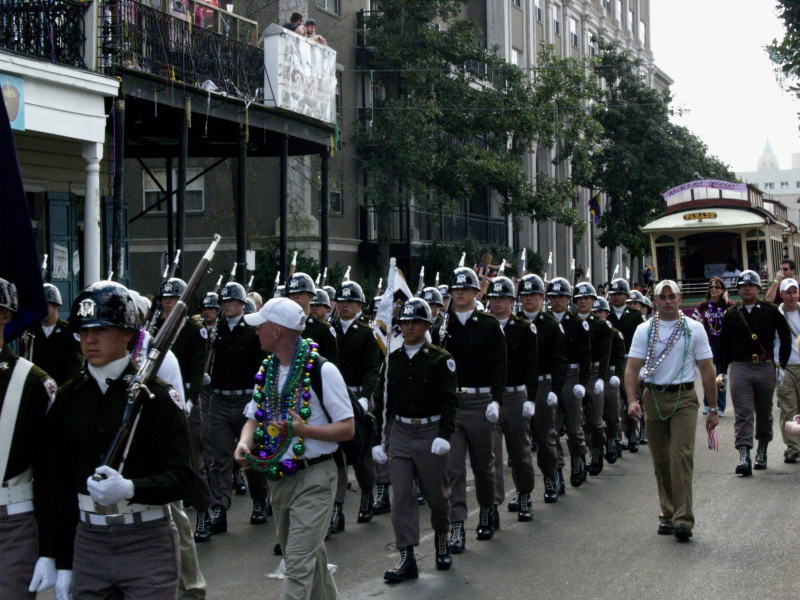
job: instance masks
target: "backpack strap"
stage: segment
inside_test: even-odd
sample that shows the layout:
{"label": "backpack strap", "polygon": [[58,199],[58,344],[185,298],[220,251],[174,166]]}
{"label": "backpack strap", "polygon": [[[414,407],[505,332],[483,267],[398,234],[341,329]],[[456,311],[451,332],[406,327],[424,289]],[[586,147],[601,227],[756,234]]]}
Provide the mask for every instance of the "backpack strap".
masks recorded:
{"label": "backpack strap", "polygon": [[321,368],[328,360],[320,355],[317,359],[315,368],[310,371],[311,386],[319,401],[323,411],[329,423],[333,422],[325,406],[323,398],[323,389],[321,375]]}

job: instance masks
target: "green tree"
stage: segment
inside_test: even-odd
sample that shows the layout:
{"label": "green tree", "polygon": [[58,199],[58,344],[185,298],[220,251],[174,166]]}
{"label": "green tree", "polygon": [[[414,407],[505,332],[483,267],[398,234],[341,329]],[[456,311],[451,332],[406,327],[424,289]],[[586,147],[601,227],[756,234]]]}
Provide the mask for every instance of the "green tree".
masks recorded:
{"label": "green tree", "polygon": [[369,202],[378,208],[378,265],[387,265],[392,208],[403,205],[412,197],[419,207],[453,212],[488,190],[501,200],[503,214],[535,216],[539,220],[553,220],[580,228],[581,221],[569,202],[575,192],[570,182],[556,181],[542,173],[533,184],[524,167],[523,156],[539,147],[557,148],[558,161],[585,156],[592,139],[594,119],[584,110],[558,110],[559,105],[573,108],[584,104],[593,83],[577,60],[557,57],[550,47],[541,50],[545,68],[534,77],[499,57],[496,48],[487,50],[475,23],[459,17],[463,0],[387,0],[366,19],[367,36],[376,53],[371,77],[376,91],[374,104],[352,136],[368,178],[365,191]]}
{"label": "green tree", "polygon": [[[796,82],[800,73],[800,3],[796,0],[778,0],[776,11],[778,16],[783,22],[786,33],[780,42],[776,38],[766,49],[771,59],[777,66],[779,70],[779,80],[783,83],[786,78]],[[800,86],[795,83],[788,85],[788,90],[800,96]]]}

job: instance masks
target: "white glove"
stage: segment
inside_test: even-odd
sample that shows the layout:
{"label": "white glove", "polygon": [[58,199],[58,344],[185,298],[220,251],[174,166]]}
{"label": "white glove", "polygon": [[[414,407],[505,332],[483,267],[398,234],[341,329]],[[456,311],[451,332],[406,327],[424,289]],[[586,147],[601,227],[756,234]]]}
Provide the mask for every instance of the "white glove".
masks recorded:
{"label": "white glove", "polygon": [[726,383],[727,377],[725,374],[718,374],[716,378],[716,382],[718,387],[722,386]]}
{"label": "white glove", "polygon": [[72,600],[71,588],[72,578],[72,570],[58,570],[57,573],[55,587],[55,596],[56,600]]}
{"label": "white glove", "polygon": [[616,376],[612,376],[609,381],[609,384],[611,387],[618,388],[620,387],[620,379]]}
{"label": "white glove", "polygon": [[374,462],[380,464],[384,464],[388,462],[388,457],[382,445],[377,445],[372,447],[372,454]]}
{"label": "white glove", "polygon": [[56,564],[54,558],[43,557],[39,557],[36,563],[30,585],[28,591],[35,593],[40,593],[54,586],[56,582]]}
{"label": "white glove", "polygon": [[209,386],[211,383],[211,378],[209,374],[204,372],[202,384],[205,386]]}
{"label": "white glove", "polygon": [[434,455],[442,456],[449,453],[450,449],[450,443],[446,440],[437,436],[432,442],[431,451]]}
{"label": "white glove", "polygon": [[781,385],[784,379],[785,375],[785,373],[784,369],[779,366],[776,366],[776,379],[777,385]]}
{"label": "white glove", "polygon": [[573,393],[576,398],[578,399],[582,399],[585,395],[586,392],[584,387],[580,384],[576,384],[573,389]]}
{"label": "white glove", "polygon": [[535,406],[534,402],[528,400],[523,403],[522,416],[525,418],[529,418],[533,416],[535,412]]}
{"label": "white glove", "polygon": [[185,410],[187,417],[190,416],[191,412],[193,408],[193,403],[191,400],[187,400],[185,404]]}
{"label": "white glove", "polygon": [[368,412],[368,401],[366,398],[362,397],[358,399],[359,404],[360,404],[365,412]]}
{"label": "white glove", "polygon": [[597,395],[602,395],[604,392],[604,382],[602,379],[598,379],[595,384],[594,387],[594,394]]}
{"label": "white glove", "polygon": [[99,504],[103,506],[108,506],[132,498],[134,494],[134,486],[132,481],[124,478],[119,472],[107,466],[102,466],[95,469],[95,474],[100,475],[105,475],[106,478],[96,482],[93,477],[87,478],[87,488],[92,498]]}
{"label": "white glove", "polygon": [[496,401],[492,401],[487,407],[485,415],[488,422],[493,424],[497,422],[499,418],[499,405]]}
{"label": "white glove", "polygon": [[558,398],[554,392],[549,392],[548,395],[547,400],[547,404],[549,407],[553,407],[557,406],[558,402]]}

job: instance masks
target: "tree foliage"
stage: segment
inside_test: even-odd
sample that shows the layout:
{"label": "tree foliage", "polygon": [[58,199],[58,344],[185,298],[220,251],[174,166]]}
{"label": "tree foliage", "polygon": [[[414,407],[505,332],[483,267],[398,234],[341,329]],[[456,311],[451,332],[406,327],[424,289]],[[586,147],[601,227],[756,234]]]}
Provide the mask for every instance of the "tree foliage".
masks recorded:
{"label": "tree foliage", "polygon": [[[783,22],[785,30],[785,34],[782,40],[775,39],[766,49],[771,59],[778,67],[784,77],[796,82],[800,73],[800,0],[778,0],[776,9],[778,16]],[[800,96],[800,87],[795,83],[788,86],[789,90]]]}

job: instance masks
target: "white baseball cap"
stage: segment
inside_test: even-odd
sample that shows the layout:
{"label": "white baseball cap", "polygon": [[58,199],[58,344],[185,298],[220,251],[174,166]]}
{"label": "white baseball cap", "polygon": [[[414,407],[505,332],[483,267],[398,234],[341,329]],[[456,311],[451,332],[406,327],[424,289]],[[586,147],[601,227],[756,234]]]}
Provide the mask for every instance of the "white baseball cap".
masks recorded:
{"label": "white baseball cap", "polygon": [[673,280],[665,279],[658,283],[655,287],[654,291],[654,295],[661,295],[665,287],[671,288],[673,292],[677,295],[681,295],[681,291],[677,283]]}
{"label": "white baseball cap", "polygon": [[294,330],[303,331],[305,327],[306,316],[301,306],[295,302],[287,298],[279,297],[281,298],[273,298],[264,304],[258,312],[246,315],[244,317],[245,322],[250,325],[256,326],[269,322]]}
{"label": "white baseball cap", "polygon": [[792,278],[786,278],[782,280],[780,287],[780,292],[786,291],[789,287],[793,286],[800,290],[800,286],[796,280]]}

